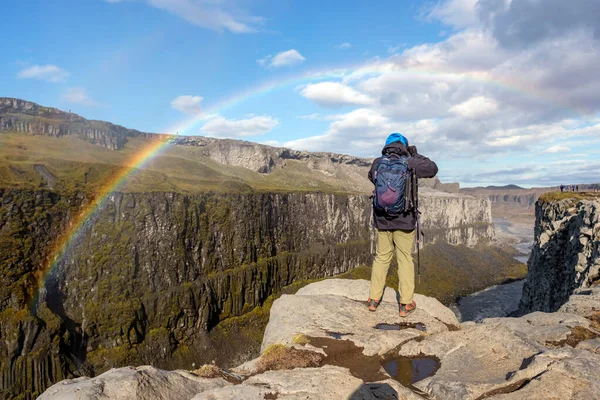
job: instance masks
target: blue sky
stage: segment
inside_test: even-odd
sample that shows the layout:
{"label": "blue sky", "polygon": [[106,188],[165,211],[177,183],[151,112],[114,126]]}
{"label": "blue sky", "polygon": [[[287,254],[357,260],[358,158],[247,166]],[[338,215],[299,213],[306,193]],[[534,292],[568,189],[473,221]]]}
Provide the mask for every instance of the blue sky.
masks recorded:
{"label": "blue sky", "polygon": [[[524,186],[600,182],[600,77],[596,71],[600,61],[600,8],[585,0],[575,0],[566,5],[557,0],[546,0],[544,8],[532,0],[495,1],[453,0],[434,2],[411,1],[187,0],[36,0],[25,0],[4,5],[3,32],[11,32],[11,40],[5,40],[0,66],[1,96],[21,98],[144,131],[161,132],[184,126],[181,133],[242,139],[304,150],[338,152],[368,157],[377,156],[388,133],[401,130],[424,153],[439,163],[441,180],[460,181],[464,186],[516,183]],[[204,118],[186,126],[186,121],[196,116]]]}

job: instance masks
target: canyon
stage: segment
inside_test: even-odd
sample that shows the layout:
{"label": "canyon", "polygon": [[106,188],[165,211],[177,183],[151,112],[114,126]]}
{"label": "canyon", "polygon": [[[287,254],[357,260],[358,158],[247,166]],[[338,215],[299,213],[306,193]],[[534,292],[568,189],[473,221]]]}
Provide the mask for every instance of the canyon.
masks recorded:
{"label": "canyon", "polygon": [[[169,370],[217,360],[226,367],[258,355],[269,308],[264,308],[288,286],[361,270],[371,264],[374,248],[369,195],[372,185],[365,176],[372,160],[327,153],[309,153],[245,142],[210,138],[166,136],[140,132],[15,99],[0,99],[0,265],[2,284],[0,288],[0,352],[1,392],[5,398],[35,398],[51,385],[66,378],[98,375],[116,366],[148,364]],[[421,181],[422,222],[427,244],[422,252],[425,266],[423,290],[448,300],[505,280],[521,268],[504,250],[491,247],[495,241],[489,200],[458,194],[458,184],[444,184],[435,179]],[[103,192],[107,180],[124,169],[131,157],[157,141],[167,141],[165,150],[134,171],[115,191]],[[73,222],[99,198],[103,200],[75,231]],[[56,241],[67,234],[68,247],[63,252],[56,250]],[[255,331],[241,343],[232,336]],[[248,325],[245,319],[256,317],[260,320]]]}
{"label": "canyon", "polygon": [[[481,321],[459,323],[452,311],[433,298],[416,294],[417,310],[407,318],[399,319],[395,289],[387,288],[381,305],[375,314],[368,311],[360,294],[368,290],[369,281],[330,279],[308,285],[293,295],[284,295],[274,302],[259,357],[228,371],[209,364],[192,371],[165,371],[147,366],[114,369],[94,379],[84,378],[63,381],[49,388],[40,398],[50,400],[83,396],[132,399],[136,398],[161,399],[190,398],[195,400],[208,399],[373,399],[515,399],[580,398],[599,399],[600,391],[597,372],[600,367],[600,288],[597,284],[598,240],[593,237],[600,229],[598,214],[599,196],[548,193],[540,198],[536,206],[536,232],[534,249],[529,261],[528,285],[523,302],[525,314],[508,318],[486,318]],[[540,294],[557,292],[549,313],[535,310],[549,308],[549,299]],[[546,279],[557,274],[575,277],[575,281]],[[543,290],[532,292],[537,285]],[[564,245],[567,236],[571,245]]]}

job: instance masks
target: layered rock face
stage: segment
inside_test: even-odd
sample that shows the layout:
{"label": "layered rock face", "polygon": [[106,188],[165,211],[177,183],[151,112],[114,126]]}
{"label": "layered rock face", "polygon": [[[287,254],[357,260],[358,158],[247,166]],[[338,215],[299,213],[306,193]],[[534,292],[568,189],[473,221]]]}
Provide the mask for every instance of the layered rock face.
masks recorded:
{"label": "layered rock face", "polygon": [[[85,200],[83,196],[68,197],[49,191],[32,192],[2,190],[0,194],[0,233],[5,285],[0,290],[2,340],[0,350],[3,391],[15,394],[26,390],[39,391],[61,378],[73,374],[97,373],[112,365],[148,363],[165,367],[190,364],[202,359],[208,330],[224,319],[243,314],[261,304],[268,296],[293,282],[338,274],[363,264],[370,265],[375,246],[371,222],[371,202],[368,196],[320,194],[209,194],[189,196],[171,193],[128,194],[114,193],[76,237],[67,252],[67,256],[53,268],[39,297],[35,297],[36,273],[51,249],[57,232],[63,231]],[[488,201],[458,195],[429,193],[424,189],[421,200],[427,242],[440,241],[470,245],[489,241],[493,235]],[[25,311],[31,303],[38,305],[34,314]]]}
{"label": "layered rock face", "polygon": [[552,188],[535,188],[527,189],[512,185],[504,187],[470,188],[464,188],[460,189],[460,192],[466,194],[479,197],[485,197],[490,199],[494,205],[502,206],[506,206],[524,209],[533,209],[536,201],[541,195],[552,190]]}
{"label": "layered rock face", "polygon": [[[242,167],[261,174],[269,174],[290,164],[296,162],[304,166],[310,173],[314,172],[333,179],[338,175],[343,176],[343,184],[340,190],[344,192],[367,193],[372,192],[372,185],[367,178],[367,173],[374,159],[332,153],[299,151],[281,147],[274,147],[245,141],[195,136],[179,136],[177,132],[166,134],[147,133],[102,121],[88,120],[78,115],[53,108],[41,106],[32,102],[11,98],[0,98],[0,132],[19,132],[35,135],[45,135],[55,137],[69,136],[79,138],[99,146],[113,150],[122,150],[130,138],[166,141],[178,146],[191,146],[201,149],[200,155],[220,164],[235,167]],[[459,187],[458,183],[442,183],[436,178],[422,181],[422,186],[445,192],[458,193]]]}
{"label": "layered rock face", "polygon": [[575,289],[589,287],[600,280],[600,199],[567,199],[559,201],[546,201],[542,199],[536,205],[535,243],[528,264],[528,275],[519,309],[520,314],[535,311],[553,312],[566,302]]}
{"label": "layered rock face", "polygon": [[[2,191],[2,244],[2,257],[6,270],[2,294],[0,357],[2,376],[2,392],[14,395],[42,390],[50,383],[76,371],[80,374],[88,368],[103,370],[103,365],[124,364],[131,356],[138,361],[168,366],[169,360],[190,365],[202,357],[206,331],[221,320],[247,312],[263,302],[266,297],[294,281],[333,275],[370,261],[370,217],[367,198],[318,194],[209,195],[190,197],[173,194],[114,194],[73,243],[66,258],[52,269],[39,298],[35,298],[35,272],[52,246],[56,231],[61,231],[75,207],[58,195]],[[26,310],[32,301],[36,312],[31,316]]]}
{"label": "layered rock face", "polygon": [[[75,395],[131,399],[130,387],[140,387],[148,398],[177,398],[180,386],[189,397],[189,391],[198,390],[192,399],[340,399],[377,399],[381,398],[414,399],[473,400],[485,398],[503,400],[559,398],[564,399],[600,399],[600,384],[597,378],[600,367],[600,289],[595,284],[598,280],[598,200],[586,195],[587,199],[540,201],[537,206],[536,246],[529,262],[531,284],[524,304],[549,308],[550,313],[534,312],[515,318],[492,318],[459,324],[454,314],[435,299],[415,294],[417,309],[405,319],[398,316],[397,293],[388,287],[376,313],[370,313],[362,302],[369,287],[369,281],[325,280],[303,288],[295,295],[285,295],[274,302],[263,340],[261,356],[228,372],[220,371],[221,376],[234,377],[234,382],[224,382],[218,373],[208,381],[182,372],[157,371],[146,367],[117,369],[92,380],[83,377],[74,381],[66,380],[50,388],[41,398],[48,400],[68,398]],[[178,380],[168,381],[169,373]],[[532,290],[536,285],[542,288],[536,292]]]}
{"label": "layered rock face", "polygon": [[75,114],[64,112],[54,108],[40,106],[34,103],[18,99],[0,98],[0,131],[13,131],[36,135],[44,135],[56,137],[67,136],[75,136],[94,144],[113,150],[123,149],[128,136],[136,135],[137,131],[130,130],[107,122],[87,120]]}
{"label": "layered rock face", "polygon": [[419,207],[422,212],[421,222],[426,235],[425,239],[426,243],[441,241],[456,245],[463,244],[470,246],[491,241],[495,236],[493,227],[490,201],[486,199],[436,191],[425,188],[421,188],[420,192]]}

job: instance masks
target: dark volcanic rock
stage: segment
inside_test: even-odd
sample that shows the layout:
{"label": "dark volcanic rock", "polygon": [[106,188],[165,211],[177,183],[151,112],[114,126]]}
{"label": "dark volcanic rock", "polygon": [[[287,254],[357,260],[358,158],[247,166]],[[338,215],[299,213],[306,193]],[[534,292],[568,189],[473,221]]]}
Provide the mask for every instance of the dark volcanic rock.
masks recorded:
{"label": "dark volcanic rock", "polygon": [[528,264],[528,274],[519,308],[519,313],[527,313],[533,311],[554,312],[566,302],[576,289],[587,288],[600,281],[600,203],[599,199],[578,200],[574,198],[560,201],[538,201],[536,208],[535,243]]}
{"label": "dark volcanic rock", "polygon": [[[69,249],[65,258],[51,272],[39,299],[35,298],[37,271],[47,256],[57,235],[83,200],[79,198],[66,199],[52,192],[0,191],[0,231],[2,279],[0,290],[0,368],[2,375],[1,391],[10,395],[43,391],[50,384],[68,376],[99,373],[113,366],[131,362],[170,367],[173,362],[185,365],[204,361],[207,331],[224,319],[245,313],[262,303],[268,296],[295,281],[337,274],[369,261],[371,242],[369,201],[367,197],[318,194],[268,194],[224,195],[212,194],[193,196],[163,193],[139,194],[113,194],[102,209],[86,224]],[[31,302],[38,305],[33,314],[27,309]]]}

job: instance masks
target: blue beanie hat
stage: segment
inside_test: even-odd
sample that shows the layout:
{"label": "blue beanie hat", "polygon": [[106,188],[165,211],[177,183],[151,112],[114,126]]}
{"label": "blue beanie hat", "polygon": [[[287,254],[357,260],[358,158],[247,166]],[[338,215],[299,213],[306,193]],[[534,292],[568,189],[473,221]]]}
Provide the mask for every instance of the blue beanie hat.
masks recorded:
{"label": "blue beanie hat", "polygon": [[405,147],[408,146],[408,141],[402,134],[398,133],[393,133],[388,136],[388,137],[385,143],[385,147],[391,143],[398,141],[400,141]]}

